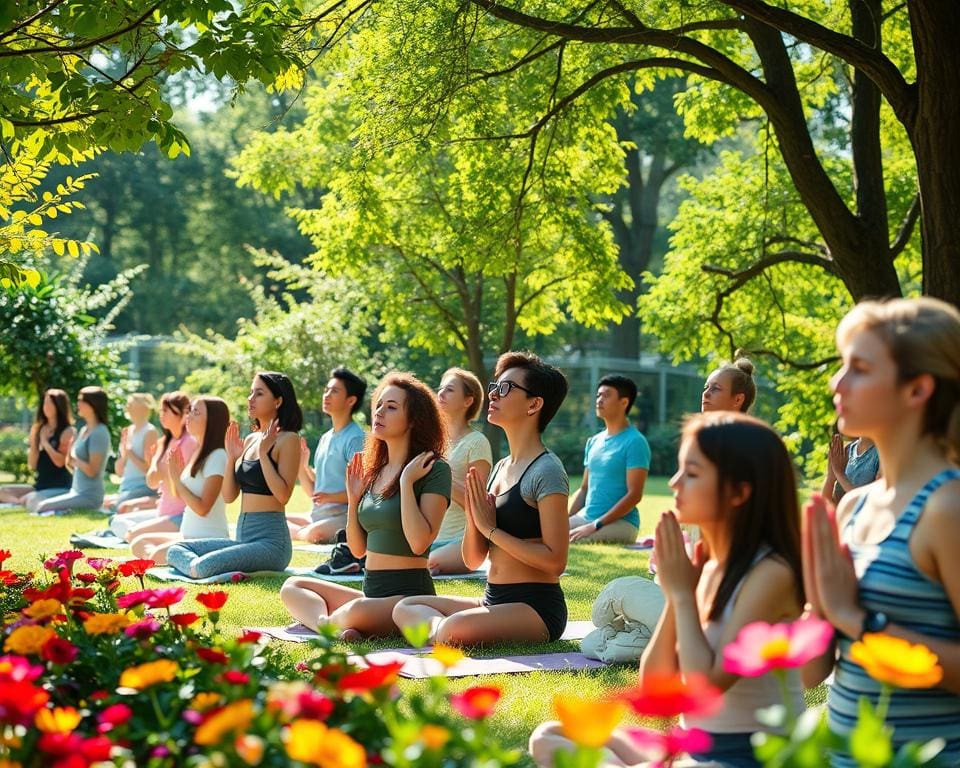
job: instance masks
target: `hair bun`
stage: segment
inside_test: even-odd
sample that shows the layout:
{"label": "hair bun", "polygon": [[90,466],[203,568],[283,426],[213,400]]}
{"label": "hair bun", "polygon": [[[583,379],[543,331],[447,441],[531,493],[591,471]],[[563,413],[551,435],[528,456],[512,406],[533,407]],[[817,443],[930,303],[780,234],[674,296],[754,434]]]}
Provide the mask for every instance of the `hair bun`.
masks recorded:
{"label": "hair bun", "polygon": [[753,375],[755,367],[751,360],[745,356],[745,352],[741,349],[736,349],[735,358],[733,365],[749,376]]}

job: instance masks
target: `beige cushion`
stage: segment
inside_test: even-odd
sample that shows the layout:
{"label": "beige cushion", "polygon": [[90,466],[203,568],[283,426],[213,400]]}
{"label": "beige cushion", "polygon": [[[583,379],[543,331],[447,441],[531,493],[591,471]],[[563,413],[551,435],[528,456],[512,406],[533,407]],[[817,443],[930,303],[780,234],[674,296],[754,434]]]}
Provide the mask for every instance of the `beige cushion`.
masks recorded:
{"label": "beige cushion", "polygon": [[637,661],[649,641],[664,606],[664,597],[659,587],[647,578],[635,576],[617,578],[605,586],[593,605],[592,620],[597,629],[587,635],[581,643],[584,656],[610,663]]}

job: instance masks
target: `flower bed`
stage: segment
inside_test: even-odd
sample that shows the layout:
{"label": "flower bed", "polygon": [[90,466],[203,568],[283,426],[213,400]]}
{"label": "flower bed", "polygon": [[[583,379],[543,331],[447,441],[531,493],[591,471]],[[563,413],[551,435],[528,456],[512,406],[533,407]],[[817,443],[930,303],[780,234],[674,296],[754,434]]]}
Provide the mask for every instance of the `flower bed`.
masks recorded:
{"label": "flower bed", "polygon": [[[357,666],[326,635],[316,642],[312,659],[294,667],[253,632],[226,638],[218,629],[219,613],[228,596],[219,590],[199,594],[194,605],[184,607],[185,589],[178,587],[146,588],[143,577],[152,560],[118,562],[67,550],[47,560],[38,575],[1,570],[8,553],[0,550],[0,646],[0,767],[85,768],[89,766],[319,766],[323,768],[355,768],[378,764],[406,767],[477,764],[514,765],[521,754],[503,749],[488,734],[485,721],[496,705],[499,690],[480,686],[450,697],[444,677],[431,680],[422,692],[401,698],[395,686],[400,664]],[[434,653],[444,664],[457,663],[458,651],[440,648]]]}

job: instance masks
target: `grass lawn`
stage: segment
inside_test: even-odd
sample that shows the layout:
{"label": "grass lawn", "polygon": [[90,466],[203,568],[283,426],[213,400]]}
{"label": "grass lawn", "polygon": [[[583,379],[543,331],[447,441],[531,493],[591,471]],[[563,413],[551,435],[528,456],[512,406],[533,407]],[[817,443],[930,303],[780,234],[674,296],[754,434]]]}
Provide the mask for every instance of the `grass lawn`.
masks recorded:
{"label": "grass lawn", "polygon": [[[502,687],[502,701],[490,724],[504,743],[524,748],[531,730],[542,720],[551,719],[552,694],[562,692],[590,695],[630,685],[635,678],[635,667],[631,665],[584,672],[549,672],[524,675],[500,675],[481,678],[484,683]],[[3,526],[0,548],[12,550],[12,557],[5,566],[20,571],[40,569],[42,555],[69,548],[69,533],[103,528],[106,518],[97,512],[78,512],[67,516],[46,518],[28,517],[24,510],[0,510]],[[607,582],[624,575],[648,575],[649,553],[611,545],[579,545],[571,548],[567,575],[562,580],[571,619],[590,619],[592,602]],[[290,619],[277,596],[283,577],[212,587],[226,590],[231,596],[221,613],[223,631],[239,633],[241,626],[287,624]],[[660,513],[670,508],[673,500],[665,478],[649,478],[641,509],[641,533],[650,534]],[[508,653],[579,651],[579,643],[560,642],[535,646],[501,646],[486,649],[473,655],[494,655]],[[484,585],[475,581],[447,581],[438,583],[441,593],[468,596],[481,596]],[[318,554],[295,551],[292,566],[309,566],[317,563]],[[401,639],[364,643],[356,647],[362,652],[404,644]],[[282,643],[294,661],[307,657],[309,649],[304,645]],[[90,550],[86,550],[91,556],[129,557],[129,550]],[[308,509],[306,496],[298,488],[289,510]],[[478,678],[452,680],[453,691],[477,684]],[[189,596],[212,588],[185,585]],[[400,687],[414,688],[423,683],[403,680]],[[229,507],[231,519],[238,515],[238,503]],[[570,478],[573,489],[579,485],[579,478]]]}

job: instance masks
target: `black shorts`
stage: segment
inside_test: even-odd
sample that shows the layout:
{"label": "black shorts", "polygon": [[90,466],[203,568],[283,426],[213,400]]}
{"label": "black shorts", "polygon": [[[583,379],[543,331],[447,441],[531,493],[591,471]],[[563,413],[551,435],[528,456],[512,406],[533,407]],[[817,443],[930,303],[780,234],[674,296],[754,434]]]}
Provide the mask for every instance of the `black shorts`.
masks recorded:
{"label": "black shorts", "polygon": [[568,614],[563,591],[558,583],[538,583],[534,582],[503,584],[493,584],[488,581],[481,605],[486,607],[511,603],[521,603],[530,606],[539,616],[547,628],[550,642],[559,639],[566,627]]}
{"label": "black shorts", "polygon": [[363,584],[363,592],[366,597],[379,598],[401,596],[436,595],[434,584],[429,570],[425,568],[406,569],[365,570]]}

